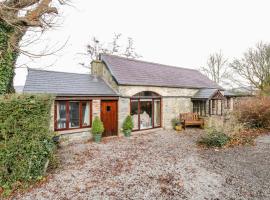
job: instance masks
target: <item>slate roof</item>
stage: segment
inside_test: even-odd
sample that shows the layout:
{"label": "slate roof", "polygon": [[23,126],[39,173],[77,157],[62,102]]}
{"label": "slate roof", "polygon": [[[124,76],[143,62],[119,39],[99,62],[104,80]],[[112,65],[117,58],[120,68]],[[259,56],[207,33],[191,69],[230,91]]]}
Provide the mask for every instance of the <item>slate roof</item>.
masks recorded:
{"label": "slate roof", "polygon": [[224,96],[237,96],[237,94],[235,94],[227,90],[225,91],[224,92]]}
{"label": "slate roof", "polygon": [[194,99],[208,99],[212,97],[218,90],[219,89],[201,89],[191,98]]}
{"label": "slate roof", "polygon": [[115,79],[119,85],[131,85],[154,86],[178,87],[187,88],[217,88],[222,89],[221,87],[196,70],[165,65],[137,60],[125,58],[113,55],[101,54],[100,59],[105,63]]}
{"label": "slate roof", "polygon": [[54,94],[60,96],[60,95],[67,96],[71,95],[76,96],[74,95],[83,96],[83,95],[90,96],[118,96],[115,91],[108,86],[103,79],[97,78],[88,74],[82,74],[62,72],[50,71],[41,70],[33,69],[29,68],[27,77],[23,92],[28,93],[45,93]]}

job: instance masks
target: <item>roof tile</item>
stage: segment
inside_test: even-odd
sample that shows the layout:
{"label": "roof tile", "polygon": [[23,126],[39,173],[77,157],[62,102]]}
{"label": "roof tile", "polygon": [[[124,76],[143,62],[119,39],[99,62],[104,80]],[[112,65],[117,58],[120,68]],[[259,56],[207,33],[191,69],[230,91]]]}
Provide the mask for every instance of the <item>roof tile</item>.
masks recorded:
{"label": "roof tile", "polygon": [[125,58],[118,56],[103,54],[101,54],[100,58],[107,66],[118,83],[120,85],[136,85],[159,86],[175,87],[192,88],[217,88],[221,89],[221,87],[196,70],[165,65],[154,63],[137,60]]}
{"label": "roof tile", "polygon": [[46,93],[60,95],[76,95],[111,96],[117,96],[114,90],[109,87],[102,79],[96,78],[89,74],[80,74],[63,72],[49,71],[33,69],[29,68],[27,77],[23,92],[28,93]]}

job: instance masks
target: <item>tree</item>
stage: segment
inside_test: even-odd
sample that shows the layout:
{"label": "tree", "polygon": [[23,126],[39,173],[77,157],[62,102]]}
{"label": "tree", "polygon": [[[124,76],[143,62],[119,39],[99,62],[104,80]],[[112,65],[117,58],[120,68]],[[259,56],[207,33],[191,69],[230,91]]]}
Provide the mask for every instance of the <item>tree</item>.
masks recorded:
{"label": "tree", "polygon": [[20,53],[23,53],[31,57],[31,53],[23,51],[20,47],[20,43],[23,37],[29,30],[42,33],[45,29],[50,28],[53,24],[54,18],[58,13],[57,7],[53,6],[52,3],[63,5],[65,0],[2,0],[0,3],[0,94],[10,93],[14,92],[13,81],[15,74],[15,67],[16,61]]}
{"label": "tree", "polygon": [[227,78],[228,78],[228,68],[226,64],[227,64],[227,59],[225,59],[222,52],[220,50],[220,52],[212,54],[209,56],[206,67],[202,67],[201,70],[202,72],[212,80],[218,84],[220,84],[225,83]]}
{"label": "tree", "polygon": [[230,65],[232,69],[233,69],[235,73],[249,82],[251,86],[258,89],[262,91],[265,91],[269,89],[270,85],[270,44],[261,42],[257,44],[255,48],[250,48],[244,55],[241,59],[235,59]]}
{"label": "tree", "polygon": [[[119,34],[114,34],[112,41],[106,44],[100,42],[97,38],[98,37],[93,37],[88,45],[86,46],[87,50],[86,56],[90,57],[91,60],[90,61],[99,59],[99,55],[100,53],[104,53],[108,54],[115,55],[123,56],[129,58],[137,58],[141,57],[138,53],[137,55],[134,45],[134,41],[131,37],[127,38],[127,43],[126,47],[123,47],[123,45],[120,45],[120,41],[122,36],[122,34],[117,33]],[[79,63],[83,66],[89,68],[86,64],[82,63]]]}

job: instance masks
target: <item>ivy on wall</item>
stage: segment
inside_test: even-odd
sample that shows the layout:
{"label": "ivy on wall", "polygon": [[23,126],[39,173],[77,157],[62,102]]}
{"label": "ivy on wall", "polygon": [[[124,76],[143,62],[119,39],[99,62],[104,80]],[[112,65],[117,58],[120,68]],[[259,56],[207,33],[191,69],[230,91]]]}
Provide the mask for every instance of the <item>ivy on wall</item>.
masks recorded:
{"label": "ivy on wall", "polygon": [[53,100],[53,97],[45,95],[17,95],[12,94],[10,95],[4,95],[0,96],[0,200],[1,198],[1,189],[6,196],[13,190],[19,187],[23,187],[40,179],[41,179],[44,174],[44,169],[48,160],[54,160],[55,143],[52,141],[53,133],[50,129],[51,115],[51,108]]}
{"label": "ivy on wall", "polygon": [[0,95],[8,93],[14,93],[13,80],[15,74],[14,72],[15,62],[17,58],[18,54],[16,50],[12,45],[12,35],[13,35],[15,31],[13,27],[9,25],[2,21],[0,21]]}

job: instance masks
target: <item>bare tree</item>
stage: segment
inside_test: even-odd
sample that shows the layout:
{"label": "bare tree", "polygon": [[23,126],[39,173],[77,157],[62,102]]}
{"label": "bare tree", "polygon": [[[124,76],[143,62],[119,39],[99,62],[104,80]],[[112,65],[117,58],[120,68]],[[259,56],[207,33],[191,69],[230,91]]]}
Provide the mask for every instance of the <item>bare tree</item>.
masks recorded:
{"label": "bare tree", "polygon": [[[93,37],[88,45],[86,46],[87,50],[86,56],[89,56],[91,60],[90,61],[94,60],[99,59],[99,55],[100,53],[104,53],[108,54],[115,55],[123,56],[129,58],[137,58],[141,57],[136,51],[134,45],[134,41],[131,37],[127,38],[127,45],[124,49],[122,45],[120,45],[120,40],[122,36],[122,34],[117,33],[119,34],[114,34],[114,35],[111,42],[105,44],[100,42],[97,38],[98,37]],[[89,66],[83,63],[79,63],[83,66],[89,68]]]}
{"label": "bare tree", "polygon": [[126,48],[124,53],[123,54],[125,57],[130,58],[137,58],[141,56],[137,54],[135,50],[134,43],[134,42],[133,38],[130,38],[129,36],[128,40],[128,44]]}
{"label": "bare tree", "polygon": [[32,53],[24,51],[20,46],[20,42],[27,31],[30,31],[42,33],[45,29],[50,28],[53,26],[55,16],[58,14],[57,4],[60,5],[64,4],[64,0],[1,0],[0,3],[0,95],[7,93],[14,92],[13,81],[15,74],[15,64],[18,57],[20,53],[30,56],[39,56]]}
{"label": "bare tree", "polygon": [[220,84],[225,83],[227,78],[228,78],[228,68],[226,64],[227,64],[227,59],[225,59],[222,52],[220,50],[220,52],[212,54],[208,58],[206,67],[201,67],[201,71],[212,80],[218,84]]}
{"label": "bare tree", "polygon": [[269,89],[270,85],[270,44],[261,42],[257,44],[255,48],[251,48],[245,53],[244,54],[243,58],[239,59],[235,59],[230,65],[234,72],[241,77],[249,82],[251,86],[258,89],[262,91],[265,91]]}

